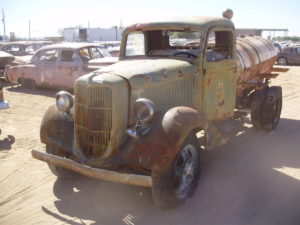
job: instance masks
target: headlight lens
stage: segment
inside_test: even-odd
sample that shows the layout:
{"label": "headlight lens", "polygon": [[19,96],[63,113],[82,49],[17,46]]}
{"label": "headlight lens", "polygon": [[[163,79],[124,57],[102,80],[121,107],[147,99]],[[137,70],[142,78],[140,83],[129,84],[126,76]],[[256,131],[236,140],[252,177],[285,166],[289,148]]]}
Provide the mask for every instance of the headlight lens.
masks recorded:
{"label": "headlight lens", "polygon": [[143,124],[147,123],[148,122],[153,118],[154,112],[154,106],[153,102],[148,99],[142,98],[138,98],[140,99],[137,99],[134,105],[134,109],[133,107],[134,112],[137,117],[139,122]]}
{"label": "headlight lens", "polygon": [[69,93],[65,91],[61,91],[56,94],[56,105],[59,110],[63,112],[67,112],[72,108],[73,104],[73,96]]}

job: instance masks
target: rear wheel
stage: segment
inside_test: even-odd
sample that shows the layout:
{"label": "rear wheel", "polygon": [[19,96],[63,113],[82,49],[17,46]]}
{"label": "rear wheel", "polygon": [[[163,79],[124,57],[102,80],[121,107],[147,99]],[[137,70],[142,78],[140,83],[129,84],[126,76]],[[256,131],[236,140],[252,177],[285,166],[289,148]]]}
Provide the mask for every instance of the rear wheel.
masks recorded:
{"label": "rear wheel", "polygon": [[253,93],[251,105],[251,120],[254,128],[262,128],[267,130],[271,130],[275,129],[280,119],[281,112],[282,106],[282,88],[278,86],[274,86],[263,90],[257,90]]}
{"label": "rear wheel", "polygon": [[275,129],[280,119],[281,112],[282,106],[282,88],[278,86],[273,86],[268,89],[264,103],[263,107],[262,114],[263,127],[268,130],[272,130]]}
{"label": "rear wheel", "polygon": [[186,199],[192,196],[197,185],[200,175],[200,148],[197,139],[196,135],[193,133],[187,137],[179,152],[171,164],[168,169],[163,170],[157,169],[153,169],[152,174],[153,183],[152,190],[153,197],[155,204],[161,207],[168,208],[172,207],[176,207],[180,205],[186,201]]}
{"label": "rear wheel", "polygon": [[288,63],[286,58],[280,57],[277,61],[279,65],[287,65]]}
{"label": "rear wheel", "polygon": [[251,107],[250,109],[251,121],[253,125],[253,127],[258,129],[261,128],[262,128],[262,109],[263,107],[266,90],[264,89],[262,90],[256,90],[252,95]]}
{"label": "rear wheel", "polygon": [[27,79],[21,78],[23,79],[20,79],[21,86],[27,89],[33,90],[37,89],[37,86],[35,81],[31,79]]}
{"label": "rear wheel", "polygon": [[[56,165],[49,163],[47,163],[50,169],[53,174],[60,178],[70,178],[76,175],[76,173],[70,170],[56,166]],[[50,154],[62,157],[68,157],[69,155],[69,154],[62,150],[58,148],[47,144],[46,147],[46,151],[49,155]]]}

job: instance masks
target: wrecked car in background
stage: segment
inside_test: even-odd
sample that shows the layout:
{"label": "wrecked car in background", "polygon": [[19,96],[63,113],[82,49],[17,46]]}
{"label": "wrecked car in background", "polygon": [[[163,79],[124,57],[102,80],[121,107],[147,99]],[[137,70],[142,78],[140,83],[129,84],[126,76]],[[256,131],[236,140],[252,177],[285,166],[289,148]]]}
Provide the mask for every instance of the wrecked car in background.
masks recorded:
{"label": "wrecked car in background", "polygon": [[83,43],[66,43],[62,44],[50,45],[43,48],[36,52],[33,56],[30,63],[22,65],[12,66],[7,66],[5,70],[6,78],[8,81],[14,84],[21,84],[24,88],[34,89],[39,86],[68,89],[73,89],[74,83],[75,80],[82,75],[107,65],[115,63],[118,59],[111,57],[105,57],[102,50],[97,47],[96,45]]}
{"label": "wrecked car in background", "polygon": [[[244,117],[250,114],[253,126],[258,129],[274,130],[280,120],[282,102],[281,87],[269,85],[270,79],[275,77],[273,65],[276,60],[276,50],[269,41],[259,37],[249,37],[236,40],[236,31],[230,19],[207,17],[194,17],[185,19],[147,23],[138,23],[128,27],[123,31],[119,62],[76,79],[74,96],[64,90],[56,94],[56,104],[50,107],[44,116],[41,126],[41,142],[46,144],[46,153],[32,150],[32,157],[47,162],[51,171],[60,178],[71,176],[73,171],[98,179],[147,187],[151,188],[154,201],[157,205],[164,207],[177,207],[193,194],[200,176],[200,149],[210,150],[228,142],[238,131]],[[184,42],[176,41],[183,38]]]}
{"label": "wrecked car in background", "polygon": [[282,52],[278,53],[277,59],[277,63],[280,65],[287,65],[300,64],[300,45],[291,45],[291,46],[284,48]]}
{"label": "wrecked car in background", "polygon": [[6,66],[7,65],[11,64],[14,60],[16,58],[12,55],[6,52],[2,51],[0,51],[0,77],[4,77],[4,70]]}
{"label": "wrecked car in background", "polygon": [[50,41],[19,41],[15,42],[8,42],[0,46],[1,51],[4,51],[14,56],[15,56],[15,60],[11,63],[9,63],[13,65],[24,64],[29,63],[31,59],[33,54],[39,49],[45,46],[52,44],[52,42]]}
{"label": "wrecked car in background", "polygon": [[4,51],[12,55],[17,56],[33,55],[37,50],[48,45],[52,44],[52,42],[48,41],[18,41],[16,42],[8,42],[1,46],[1,51]]}

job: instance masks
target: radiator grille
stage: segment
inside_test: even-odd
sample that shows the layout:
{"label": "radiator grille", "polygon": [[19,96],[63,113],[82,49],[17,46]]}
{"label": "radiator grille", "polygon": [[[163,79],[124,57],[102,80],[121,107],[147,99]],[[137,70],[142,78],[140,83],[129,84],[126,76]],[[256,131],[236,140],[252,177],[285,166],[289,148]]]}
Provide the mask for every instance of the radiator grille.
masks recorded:
{"label": "radiator grille", "polygon": [[77,84],[75,91],[76,96],[75,109],[75,129],[77,142],[81,150],[86,156],[91,157],[98,157],[104,154],[107,148],[108,144],[110,140],[110,132],[112,128],[112,91],[109,87],[93,86],[86,86],[82,84]]}

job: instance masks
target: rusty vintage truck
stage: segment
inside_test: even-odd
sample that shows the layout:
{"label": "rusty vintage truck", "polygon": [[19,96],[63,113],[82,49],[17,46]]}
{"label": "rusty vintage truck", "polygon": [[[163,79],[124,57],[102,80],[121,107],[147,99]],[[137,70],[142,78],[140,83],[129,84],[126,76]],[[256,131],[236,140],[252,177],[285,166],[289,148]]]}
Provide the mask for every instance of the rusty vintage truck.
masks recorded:
{"label": "rusty vintage truck", "polygon": [[282,92],[281,87],[269,85],[270,79],[279,75],[273,72],[281,69],[272,67],[276,59],[276,51],[270,42],[260,37],[236,38],[235,26],[229,18],[194,17],[178,20],[147,23],[138,23],[124,29],[121,45],[119,62],[83,76],[76,80],[74,96],[64,90],[56,94],[56,105],[50,106],[43,119],[40,132],[42,142],[46,144],[46,152],[31,150],[34,158],[47,162],[52,172],[62,178],[74,175],[74,171],[94,178],[121,183],[150,187],[156,204],[163,207],[176,207],[192,196],[200,176],[200,149],[210,150],[225,143],[236,134],[237,126],[232,124],[242,122],[244,117],[250,115],[254,128],[271,130],[275,128],[280,118],[282,103]]}

